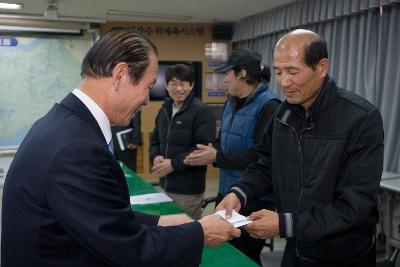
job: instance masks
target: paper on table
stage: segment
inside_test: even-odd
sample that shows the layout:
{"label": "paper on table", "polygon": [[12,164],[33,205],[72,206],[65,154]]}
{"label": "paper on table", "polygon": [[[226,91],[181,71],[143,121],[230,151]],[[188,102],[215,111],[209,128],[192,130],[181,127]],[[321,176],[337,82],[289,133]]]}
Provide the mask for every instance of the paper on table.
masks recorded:
{"label": "paper on table", "polygon": [[[251,223],[253,221],[248,220],[247,217],[244,216],[238,213],[234,210],[232,212],[232,217],[227,221],[234,225],[233,226],[237,228],[244,225]],[[217,214],[224,218],[225,218],[225,216],[226,210],[221,210],[215,213],[216,214]]]}
{"label": "paper on table", "polygon": [[142,195],[132,196],[130,197],[130,201],[131,205],[139,205],[150,204],[167,202],[171,202],[173,201],[169,196],[164,193],[152,193],[148,194],[144,194]]}

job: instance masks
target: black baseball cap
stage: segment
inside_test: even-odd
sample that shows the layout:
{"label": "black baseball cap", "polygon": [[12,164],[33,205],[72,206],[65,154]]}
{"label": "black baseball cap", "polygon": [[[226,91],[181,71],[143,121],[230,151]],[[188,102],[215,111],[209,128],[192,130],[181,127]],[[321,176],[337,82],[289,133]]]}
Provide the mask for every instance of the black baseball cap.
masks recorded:
{"label": "black baseball cap", "polygon": [[261,62],[262,58],[261,55],[253,50],[246,48],[239,48],[234,51],[233,52],[225,63],[221,66],[213,70],[218,73],[224,73],[229,70],[235,67],[236,66],[241,66],[249,63],[256,62]]}

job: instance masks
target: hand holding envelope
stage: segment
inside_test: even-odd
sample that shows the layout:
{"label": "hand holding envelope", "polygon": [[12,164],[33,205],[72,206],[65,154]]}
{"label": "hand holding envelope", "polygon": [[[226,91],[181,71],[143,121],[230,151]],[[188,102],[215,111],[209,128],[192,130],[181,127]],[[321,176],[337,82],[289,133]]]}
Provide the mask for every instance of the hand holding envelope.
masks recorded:
{"label": "hand holding envelope", "polygon": [[244,227],[244,231],[245,230],[254,238],[258,238],[265,239],[273,237],[279,235],[279,222],[278,213],[265,209],[255,212],[251,213],[248,217],[249,220],[252,220],[252,222]]}
{"label": "hand holding envelope", "polygon": [[[246,219],[246,223],[242,224],[244,230],[250,234],[254,238],[259,238],[264,239],[272,237],[279,235],[279,220],[278,213],[264,209],[263,209],[256,212],[251,213]],[[224,198],[218,205],[216,208],[217,213],[223,211],[223,215],[229,222],[229,218],[234,216],[235,213],[240,210],[241,204],[239,199],[235,193],[230,193],[224,197]],[[238,220],[243,222],[245,220]]]}
{"label": "hand holding envelope", "polygon": [[203,229],[204,235],[204,243],[209,246],[217,246],[224,242],[240,236],[241,232],[240,230],[236,228],[226,220],[219,215],[213,214],[202,218],[199,221]]}

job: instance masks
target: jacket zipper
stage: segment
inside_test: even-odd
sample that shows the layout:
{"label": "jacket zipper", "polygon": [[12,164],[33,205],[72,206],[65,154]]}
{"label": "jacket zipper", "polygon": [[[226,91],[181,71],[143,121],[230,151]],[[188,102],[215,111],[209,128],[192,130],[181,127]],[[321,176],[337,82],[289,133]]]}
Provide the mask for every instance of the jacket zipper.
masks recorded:
{"label": "jacket zipper", "polygon": [[[168,122],[167,139],[165,150],[165,152],[164,154],[166,158],[167,156],[169,144],[169,141],[170,133],[173,121],[177,114],[182,112],[187,109],[187,105],[184,105],[173,117],[171,114],[171,119],[169,118],[168,113],[165,107],[163,107],[163,110],[167,118]],[[167,184],[168,178],[167,180],[168,175],[166,175],[165,178],[165,182],[164,186],[166,190],[167,188]]]}
{"label": "jacket zipper", "polygon": [[169,142],[169,137],[172,123],[172,119],[170,119],[167,112],[165,108],[163,108],[163,110],[167,118],[168,123],[167,138],[166,147],[164,152],[165,158],[167,155],[168,148]]}
{"label": "jacket zipper", "polygon": [[303,184],[302,166],[302,153],[301,140],[301,136],[302,130],[300,133],[300,137],[298,134],[295,128],[287,123],[283,121],[278,118],[277,120],[288,127],[295,133],[298,144],[297,149],[297,153],[300,154],[300,171],[301,185],[300,196],[299,194],[297,209],[299,208],[300,202],[302,196],[304,183]]}
{"label": "jacket zipper", "polygon": [[303,193],[304,186],[303,171],[302,164],[303,160],[302,147],[302,135],[304,131],[312,129],[314,127],[314,123],[312,122],[311,126],[307,128],[301,130],[300,133],[298,141],[298,152],[300,155],[300,171],[301,183],[302,185],[300,193],[298,202],[298,206],[297,209],[301,208],[300,207],[300,203]]}
{"label": "jacket zipper", "polygon": [[[302,135],[304,131],[314,128],[314,124],[315,123],[311,122],[311,126],[307,128],[301,130],[299,136],[297,133],[296,129],[292,126],[285,122],[279,119],[277,119],[278,121],[292,129],[296,136],[298,143],[297,151],[300,155],[300,174],[301,184],[301,188],[298,200],[297,210],[301,209],[300,208],[301,199],[303,194],[304,186],[303,169],[302,164],[303,160],[302,147]],[[296,240],[295,245],[296,249],[296,253],[297,257],[301,257],[298,250],[297,239]]]}
{"label": "jacket zipper", "polygon": [[[170,131],[172,123],[172,118],[171,121],[168,115],[167,111],[164,107],[163,109],[165,114],[167,118],[169,126],[168,125],[167,135],[167,139],[165,151],[164,154],[166,158],[167,156],[168,147],[169,143],[169,139]],[[165,177],[165,185],[164,183],[165,190],[167,190],[167,186],[168,180],[166,175]]]}
{"label": "jacket zipper", "polygon": [[170,131],[172,126],[172,122],[173,122],[175,117],[180,113],[187,109],[187,107],[189,106],[185,105],[183,107],[176,112],[174,116],[173,117],[171,113],[171,121],[168,115],[168,113],[165,107],[163,109],[166,116],[168,120],[169,126],[168,125],[167,136],[167,141],[165,151],[165,156],[167,156],[167,154],[169,143],[169,139]]}
{"label": "jacket zipper", "polygon": [[[303,162],[302,145],[302,135],[304,131],[312,129],[314,126],[314,124],[311,120],[311,126],[300,131],[299,141],[300,157],[300,173],[302,185],[299,197],[297,210],[301,209],[300,208],[301,199],[303,194],[304,186],[303,167],[302,162]],[[297,257],[302,258],[300,255],[298,248],[298,242],[296,238],[295,248],[296,246],[296,253]],[[306,258],[305,259],[313,261],[310,259]]]}

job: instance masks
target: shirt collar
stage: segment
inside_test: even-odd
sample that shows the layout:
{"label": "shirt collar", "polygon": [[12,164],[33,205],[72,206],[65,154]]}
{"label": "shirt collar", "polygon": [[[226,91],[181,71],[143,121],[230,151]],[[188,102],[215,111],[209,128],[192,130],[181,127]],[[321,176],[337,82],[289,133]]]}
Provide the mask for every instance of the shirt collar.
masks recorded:
{"label": "shirt collar", "polygon": [[110,122],[107,116],[101,108],[97,105],[95,101],[82,91],[80,89],[76,88],[77,89],[74,89],[72,93],[82,101],[83,103],[89,110],[96,120],[105,138],[107,144],[110,143],[112,136],[111,131],[111,127]]}

